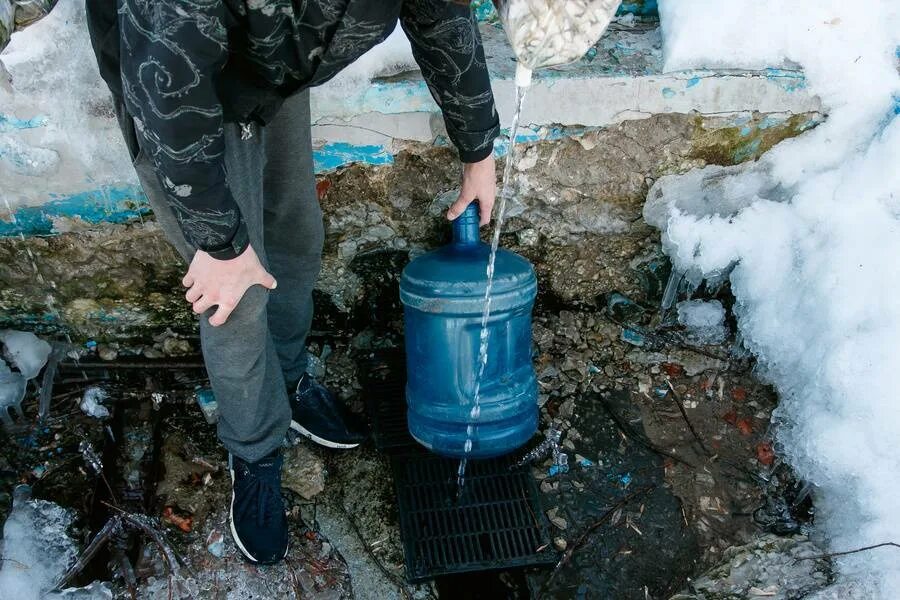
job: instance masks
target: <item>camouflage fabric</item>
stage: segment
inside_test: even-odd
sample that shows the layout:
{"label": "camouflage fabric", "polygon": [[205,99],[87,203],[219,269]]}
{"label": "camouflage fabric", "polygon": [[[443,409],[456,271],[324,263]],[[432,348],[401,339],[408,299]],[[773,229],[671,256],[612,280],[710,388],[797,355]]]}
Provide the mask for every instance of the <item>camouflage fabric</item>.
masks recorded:
{"label": "camouflage fabric", "polygon": [[499,126],[477,22],[470,8],[440,0],[117,0],[87,0],[88,22],[103,77],[134,119],[142,150],[153,159],[161,184],[189,242],[217,258],[228,259],[243,251],[240,240],[246,240],[244,221],[231,193],[224,162],[223,123],[241,122],[249,136],[253,124],[267,124],[287,97],[328,80],[390,34],[400,20],[429,89],[443,113],[448,133],[464,162],[475,162],[490,155]]}

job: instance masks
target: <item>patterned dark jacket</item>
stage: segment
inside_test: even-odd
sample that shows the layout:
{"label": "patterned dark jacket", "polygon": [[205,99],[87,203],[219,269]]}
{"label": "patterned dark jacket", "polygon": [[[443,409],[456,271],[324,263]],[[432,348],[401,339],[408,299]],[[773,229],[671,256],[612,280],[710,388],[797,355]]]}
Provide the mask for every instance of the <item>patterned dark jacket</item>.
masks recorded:
{"label": "patterned dark jacket", "polygon": [[499,126],[477,25],[469,7],[440,0],[87,0],[88,23],[101,74],[116,98],[134,118],[142,149],[153,158],[162,185],[189,243],[221,259],[232,258],[245,249],[247,237],[241,214],[230,192],[224,162],[223,122],[266,124],[289,95],[325,82],[391,33],[399,19],[432,94],[443,113],[448,134],[464,162],[477,162],[490,154]]}

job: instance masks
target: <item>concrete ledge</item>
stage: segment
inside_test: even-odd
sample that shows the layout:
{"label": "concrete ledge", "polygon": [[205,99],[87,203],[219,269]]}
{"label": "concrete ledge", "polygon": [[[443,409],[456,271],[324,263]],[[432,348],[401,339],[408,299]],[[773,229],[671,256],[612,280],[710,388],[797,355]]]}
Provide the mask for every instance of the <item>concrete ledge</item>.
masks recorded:
{"label": "concrete ledge", "polygon": [[[662,73],[662,41],[657,21],[648,21],[628,27],[614,23],[596,47],[585,58],[573,64],[536,73],[523,110],[522,121],[528,128],[517,141],[532,141],[566,134],[566,128],[574,128],[573,133],[664,113],[698,113],[705,116],[730,116],[763,113],[796,114],[821,111],[820,101],[807,93],[803,72],[769,68],[763,71],[702,70]],[[445,132],[439,111],[417,71],[379,81],[354,93],[323,87],[312,92],[314,131],[321,150],[338,140],[351,146],[372,146],[383,149],[384,154],[394,154],[407,141],[445,143]],[[498,24],[483,23],[481,28],[501,123],[509,123],[513,108],[515,59]],[[368,162],[367,151],[344,155],[348,161]],[[501,140],[498,149],[502,155],[506,142]]]}

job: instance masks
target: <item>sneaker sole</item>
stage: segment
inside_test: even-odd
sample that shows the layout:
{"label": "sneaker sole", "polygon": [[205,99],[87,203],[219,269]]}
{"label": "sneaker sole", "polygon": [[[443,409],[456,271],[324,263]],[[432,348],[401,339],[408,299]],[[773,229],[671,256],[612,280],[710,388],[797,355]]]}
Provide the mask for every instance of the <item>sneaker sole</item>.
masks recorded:
{"label": "sneaker sole", "polygon": [[[237,533],[233,516],[233,506],[235,497],[234,490],[234,470],[230,468],[230,473],[232,481],[232,486],[231,501],[229,509],[229,523],[232,536],[236,546],[246,560],[254,564],[265,565],[275,564],[277,561],[264,562],[257,559],[244,547]],[[289,551],[289,543],[281,559],[285,559]]]}
{"label": "sneaker sole", "polygon": [[330,441],[320,437],[312,433],[297,422],[292,420],[290,426],[291,429],[302,435],[317,444],[332,449],[352,449],[358,447],[361,443],[342,443]]}

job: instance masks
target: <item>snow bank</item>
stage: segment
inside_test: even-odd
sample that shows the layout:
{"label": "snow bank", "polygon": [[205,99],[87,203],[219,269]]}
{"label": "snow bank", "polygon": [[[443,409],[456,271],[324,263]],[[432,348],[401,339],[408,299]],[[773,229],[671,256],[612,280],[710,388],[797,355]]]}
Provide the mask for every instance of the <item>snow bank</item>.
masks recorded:
{"label": "snow bank", "polygon": [[20,372],[25,379],[32,379],[37,376],[46,363],[52,349],[50,344],[32,333],[13,330],[0,330],[0,342],[3,348],[3,354]]}
{"label": "snow bank", "polygon": [[[735,312],[746,345],[758,356],[760,373],[778,388],[781,400],[777,414],[777,436],[783,452],[802,477],[816,483],[817,523],[834,551],[900,540],[900,479],[900,412],[896,392],[896,374],[900,372],[900,116],[900,79],[896,54],[900,36],[900,7],[895,0],[867,0],[853,3],[830,0],[797,0],[788,7],[770,0],[736,0],[726,3],[699,0],[660,3],[668,68],[731,67],[758,68],[792,61],[802,65],[811,90],[820,96],[830,112],[826,123],[796,139],[783,142],[756,163],[737,167],[713,167],[659,180],[650,191],[644,217],[663,230],[663,245],[677,269],[709,277],[729,272],[736,301]],[[838,559],[844,586],[856,581],[858,597],[900,598],[900,556],[895,548],[885,548]],[[878,592],[863,591],[863,581],[878,587]]]}

